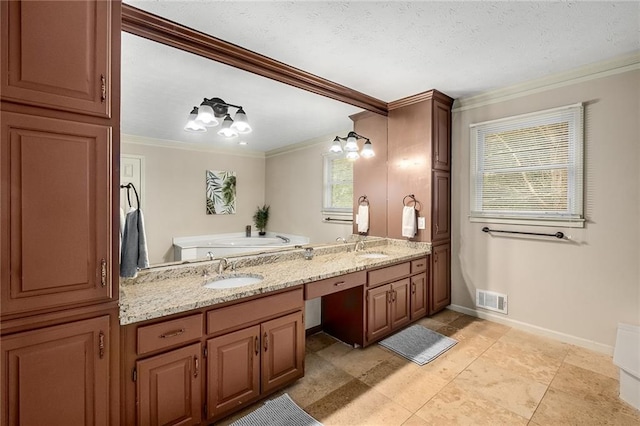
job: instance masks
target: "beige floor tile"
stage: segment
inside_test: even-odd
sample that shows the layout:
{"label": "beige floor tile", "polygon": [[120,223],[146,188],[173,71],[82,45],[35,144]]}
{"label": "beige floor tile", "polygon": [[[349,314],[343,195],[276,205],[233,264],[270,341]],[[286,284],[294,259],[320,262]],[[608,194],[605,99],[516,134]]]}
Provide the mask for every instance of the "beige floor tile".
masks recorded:
{"label": "beige floor tile", "polygon": [[445,309],[431,316],[431,319],[442,323],[447,324],[457,319],[462,316],[466,316],[467,315],[447,309]]}
{"label": "beige floor tile", "polygon": [[466,391],[452,383],[447,386],[420,409],[415,415],[421,418],[429,425],[526,425],[528,420],[486,399]]}
{"label": "beige floor tile", "polygon": [[[354,377],[358,377],[365,373],[387,359],[395,355],[394,353],[383,348],[376,344],[367,347],[349,351],[340,356],[332,356],[326,359],[339,368],[345,371]],[[317,353],[324,358],[326,354],[325,351],[331,347]]]}
{"label": "beige floor tile", "polygon": [[320,332],[313,335],[306,337],[306,353],[314,353],[326,348],[338,342],[338,340],[331,336],[323,332]]}
{"label": "beige floor tile", "polygon": [[421,418],[416,415],[412,415],[409,419],[402,424],[402,426],[431,426],[431,425]]}
{"label": "beige floor tile", "polygon": [[613,364],[612,357],[604,354],[599,353],[571,345],[565,360],[565,362],[582,368],[596,372],[614,379],[619,380],[619,372],[618,367]]}
{"label": "beige floor tile", "polygon": [[470,338],[455,345],[446,352],[424,366],[423,369],[427,372],[448,381],[452,380],[480,356],[494,342],[478,335],[476,338]]}
{"label": "beige floor tile", "polygon": [[449,381],[429,373],[421,366],[398,357],[391,357],[358,378],[379,392],[412,412],[416,411],[422,406],[446,385]]}
{"label": "beige floor tile", "polygon": [[449,325],[467,333],[472,333],[496,340],[508,332],[511,328],[507,326],[493,322],[465,315],[450,322]]}
{"label": "beige floor tile", "polygon": [[[639,412],[619,399],[619,381],[592,371],[565,363],[560,368],[550,387],[588,402],[596,406],[605,407],[609,407],[630,416],[637,416]],[[637,420],[640,422],[640,415]]]}
{"label": "beige floor tile", "polygon": [[549,357],[555,358],[563,361],[570,349],[571,345],[558,341],[541,336],[536,335],[519,330],[511,329],[500,338],[498,341],[523,348],[533,352],[543,354]]}
{"label": "beige floor tile", "polygon": [[436,320],[430,317],[424,317],[416,322],[416,323],[434,331],[436,331],[447,324],[444,323]]}
{"label": "beige floor tile", "polygon": [[479,358],[455,378],[453,383],[460,388],[468,392],[488,400],[529,420],[538,404],[544,395],[547,386],[503,368],[490,361]]}
{"label": "beige floor tile", "polygon": [[355,379],[304,409],[309,414],[326,426],[339,425],[366,425],[371,426],[380,425],[388,426],[401,425],[410,417],[412,413],[357,379]]}
{"label": "beige floor tile", "polygon": [[305,376],[284,390],[289,394],[289,395],[299,406],[303,408],[313,403],[352,380],[352,376],[315,354],[311,353],[306,355],[305,362]]}
{"label": "beige floor tile", "polygon": [[353,347],[342,342],[339,341],[323,349],[316,352],[317,355],[330,362],[339,359],[355,349]]}
{"label": "beige floor tile", "polygon": [[557,358],[549,356],[525,346],[519,346],[509,343],[505,343],[500,339],[481,355],[481,359],[488,360],[501,367],[538,382],[547,385],[552,381],[562,364],[562,358]]}
{"label": "beige floor tile", "polygon": [[595,404],[590,401],[585,400],[578,396],[572,395],[556,389],[550,388],[541,402],[532,419],[535,424],[543,426],[550,425],[574,425],[578,426],[589,425],[617,425],[621,426],[632,425],[637,426],[640,421],[640,417],[636,417],[620,412],[614,406]]}

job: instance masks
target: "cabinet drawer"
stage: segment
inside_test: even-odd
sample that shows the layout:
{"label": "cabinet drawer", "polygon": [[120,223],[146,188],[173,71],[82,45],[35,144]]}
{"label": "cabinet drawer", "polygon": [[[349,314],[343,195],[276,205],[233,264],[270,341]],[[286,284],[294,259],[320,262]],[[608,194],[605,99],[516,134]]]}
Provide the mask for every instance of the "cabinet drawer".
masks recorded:
{"label": "cabinet drawer", "polygon": [[305,300],[307,300],[315,298],[361,285],[366,284],[366,271],[361,271],[353,273],[338,276],[305,284]]}
{"label": "cabinet drawer", "polygon": [[300,288],[295,290],[270,296],[261,297],[261,298],[213,310],[207,313],[207,333],[212,334],[227,330],[236,329],[242,326],[247,326],[268,318],[302,309],[304,305],[303,294],[303,289]]}
{"label": "cabinet drawer", "polygon": [[411,274],[414,274],[426,271],[427,265],[427,261],[426,257],[420,259],[411,261]]}
{"label": "cabinet drawer", "polygon": [[410,262],[406,262],[400,264],[391,266],[376,270],[368,272],[368,287],[372,287],[387,282],[393,281],[399,278],[401,278],[410,274],[411,270]]}
{"label": "cabinet drawer", "polygon": [[137,354],[142,354],[154,351],[203,337],[203,314],[196,314],[190,316],[138,328],[137,333]]}

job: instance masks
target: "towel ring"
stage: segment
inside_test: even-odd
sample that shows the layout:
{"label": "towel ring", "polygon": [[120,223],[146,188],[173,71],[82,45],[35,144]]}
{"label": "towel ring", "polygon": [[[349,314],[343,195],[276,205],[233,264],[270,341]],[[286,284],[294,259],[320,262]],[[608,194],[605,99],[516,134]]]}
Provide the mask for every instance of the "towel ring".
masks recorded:
{"label": "towel ring", "polygon": [[[420,211],[422,207],[421,203],[417,200],[416,199],[414,194],[408,194],[410,195],[406,195],[403,199],[403,206],[410,206],[410,205],[406,203],[413,203],[413,205],[416,210],[416,211]],[[409,198],[409,201],[407,201],[407,198]]]}
{"label": "towel ring", "polygon": [[361,205],[369,206],[369,201],[366,195],[365,195],[358,197],[358,204]]}
{"label": "towel ring", "polygon": [[127,200],[130,208],[131,207],[132,207],[131,203],[130,194],[130,189],[133,189],[134,193],[136,197],[137,204],[137,208],[140,209],[140,199],[137,191],[133,183],[129,183],[125,185],[120,185],[121,190],[122,189],[126,188],[127,190]]}

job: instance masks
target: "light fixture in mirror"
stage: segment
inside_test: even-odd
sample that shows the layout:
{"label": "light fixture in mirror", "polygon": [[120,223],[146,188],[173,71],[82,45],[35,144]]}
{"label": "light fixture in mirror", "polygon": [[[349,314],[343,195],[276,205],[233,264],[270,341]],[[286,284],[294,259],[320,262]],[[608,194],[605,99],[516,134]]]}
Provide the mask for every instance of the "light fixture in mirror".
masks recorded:
{"label": "light fixture in mirror", "polygon": [[[334,139],[330,148],[330,152],[335,153],[340,153],[345,152],[345,158],[351,161],[355,161],[361,156],[364,158],[370,158],[375,156],[370,140],[367,137],[360,135],[353,131],[350,131],[346,137],[342,137],[336,136]],[[357,139],[365,139],[366,141],[363,146],[362,151],[359,150],[357,143]]]}
{"label": "light fixture in mirror", "polygon": [[[251,132],[252,130],[243,107],[227,103],[218,97],[209,99],[205,98],[198,108],[194,106],[189,116],[187,124],[184,128],[185,131],[194,132],[206,132],[208,127],[216,127],[219,123],[218,119],[223,117],[221,129],[216,133],[227,138],[232,138],[238,136],[238,134],[245,134]],[[235,119],[232,119],[229,113],[229,107],[237,108]]]}

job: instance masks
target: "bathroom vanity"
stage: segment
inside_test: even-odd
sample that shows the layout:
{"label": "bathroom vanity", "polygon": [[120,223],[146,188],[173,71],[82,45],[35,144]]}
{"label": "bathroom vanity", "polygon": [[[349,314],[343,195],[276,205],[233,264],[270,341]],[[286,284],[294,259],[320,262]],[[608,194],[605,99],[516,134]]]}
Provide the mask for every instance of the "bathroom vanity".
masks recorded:
{"label": "bathroom vanity", "polygon": [[[236,267],[235,272],[216,274],[218,261],[204,262],[189,266],[179,265],[141,273],[138,278],[122,282],[120,298],[120,317],[123,348],[122,398],[125,424],[193,424],[216,421],[288,385],[303,376],[305,343],[304,301],[319,297],[323,298],[323,329],[350,344],[364,346],[371,344],[401,327],[426,315],[429,290],[428,267],[429,244],[394,240],[378,239],[368,243],[368,250],[355,252],[350,244],[339,244],[316,248],[314,258],[306,261],[303,249],[232,259]],[[222,277],[261,276],[259,283],[233,288],[207,288],[203,285]]]}

